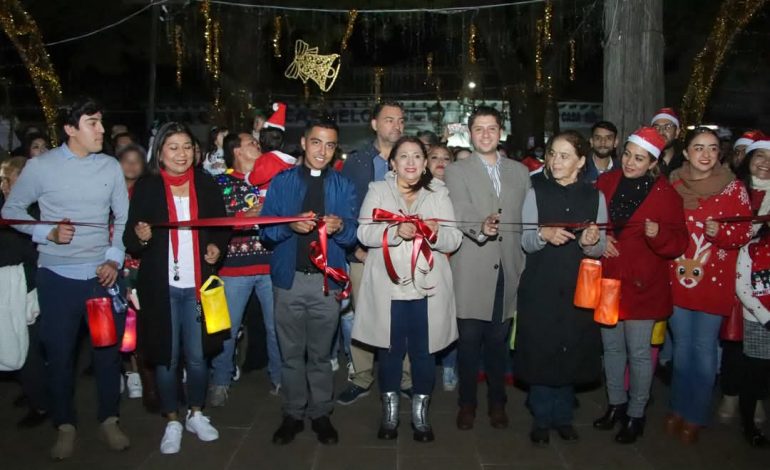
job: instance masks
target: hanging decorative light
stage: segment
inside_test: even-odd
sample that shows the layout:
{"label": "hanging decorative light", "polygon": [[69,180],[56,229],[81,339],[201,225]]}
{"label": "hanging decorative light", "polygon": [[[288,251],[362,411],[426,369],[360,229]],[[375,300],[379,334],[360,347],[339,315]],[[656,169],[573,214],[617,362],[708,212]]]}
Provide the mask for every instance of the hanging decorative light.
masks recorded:
{"label": "hanging decorative light", "polygon": [[569,80],[574,82],[576,79],[576,41],[573,37],[569,42],[569,49],[570,53],[569,62]]}
{"label": "hanging decorative light", "polygon": [[272,42],[273,52],[273,56],[276,58],[282,58],[280,43],[281,38],[282,34],[282,16],[278,15],[274,17],[274,26]]}
{"label": "hanging decorative light", "polygon": [[353,32],[356,19],[358,15],[358,11],[355,9],[351,9],[348,14],[348,21],[344,35],[341,44],[341,51],[345,51],[348,46],[348,42]]}

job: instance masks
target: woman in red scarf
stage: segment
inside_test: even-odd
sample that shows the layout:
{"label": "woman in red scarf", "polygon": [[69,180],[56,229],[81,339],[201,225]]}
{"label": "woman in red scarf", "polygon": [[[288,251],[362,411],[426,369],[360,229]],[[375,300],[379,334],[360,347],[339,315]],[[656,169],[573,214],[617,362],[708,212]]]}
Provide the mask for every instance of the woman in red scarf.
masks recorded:
{"label": "woman in red scarf", "polygon": [[686,252],[671,263],[671,274],[674,309],[669,324],[673,339],[674,352],[670,410],[665,422],[667,433],[680,437],[685,444],[697,441],[699,430],[710,421],[712,394],[717,372],[717,352],[720,327],[723,319],[731,313],[735,297],[736,262],[739,248],[751,239],[751,222],[730,223],[720,222],[720,218],[751,215],[749,196],[744,185],[737,179],[727,166],[722,166],[719,161],[720,142],[716,133],[707,127],[698,127],[688,133],[683,153],[687,161],[670,175],[671,184],[682,198],[690,241]]}
{"label": "woman in red scarf", "polygon": [[183,429],[178,417],[177,368],[182,350],[187,374],[187,403],[189,407],[185,428],[204,441],[217,440],[218,432],[200,411],[205,402],[208,374],[206,357],[218,351],[224,338],[223,334],[207,335],[201,316],[199,293],[202,280],[215,273],[229,238],[229,230],[211,229],[170,229],[153,226],[170,222],[226,216],[220,190],[212,179],[194,168],[194,140],[190,131],[182,124],[170,122],[159,129],[150,152],[149,175],[137,182],[132,197],[124,240],[128,251],[135,257],[141,257],[137,283],[141,312],[138,318],[139,334],[146,360],[156,365],[156,377],[162,412],[169,418],[160,448],[162,453],[178,453]]}

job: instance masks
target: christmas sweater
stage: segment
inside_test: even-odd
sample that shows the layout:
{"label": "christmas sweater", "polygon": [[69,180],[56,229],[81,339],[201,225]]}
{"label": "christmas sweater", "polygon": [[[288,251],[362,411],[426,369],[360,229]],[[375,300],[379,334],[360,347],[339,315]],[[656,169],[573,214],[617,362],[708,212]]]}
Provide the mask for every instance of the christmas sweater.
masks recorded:
{"label": "christmas sweater", "polygon": [[264,153],[257,159],[251,172],[246,175],[246,179],[249,184],[259,187],[260,202],[263,202],[268,190],[270,181],[279,173],[296,165],[297,159],[287,154],[277,150]]}
{"label": "christmas sweater", "polygon": [[[235,230],[230,240],[224,263],[218,274],[224,276],[246,276],[262,274],[270,274],[269,261],[272,251],[268,250],[261,245],[259,229]],[[242,173],[229,170],[223,174],[216,176],[215,179],[223,194],[227,215],[237,217],[242,216],[249,208],[258,203],[259,195],[259,188],[248,183]]]}
{"label": "christmas sweater", "polygon": [[[710,237],[705,234],[704,222],[709,218],[719,219],[721,217],[748,216],[752,215],[748,191],[740,181],[735,180],[725,186],[721,193],[701,200],[697,208],[684,210],[689,236],[689,244],[684,254],[670,263],[673,300],[674,305],[696,311],[725,316],[731,313],[735,296],[736,265],[739,249],[752,238],[751,222],[729,223],[722,223],[716,237]],[[681,184],[681,180],[673,182],[674,189]]]}

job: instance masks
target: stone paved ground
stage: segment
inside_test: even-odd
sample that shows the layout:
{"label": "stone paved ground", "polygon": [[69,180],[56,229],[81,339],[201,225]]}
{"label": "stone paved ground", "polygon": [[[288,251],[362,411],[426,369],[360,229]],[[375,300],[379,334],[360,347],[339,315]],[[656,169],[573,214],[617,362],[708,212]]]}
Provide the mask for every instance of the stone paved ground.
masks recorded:
{"label": "stone paved ground", "polygon": [[[770,450],[753,450],[742,441],[737,424],[717,424],[705,431],[697,445],[686,447],[666,436],[661,430],[668,388],[656,381],[654,388],[655,401],[650,408],[645,436],[633,446],[619,446],[612,441],[612,434],[593,430],[590,422],[604,410],[604,394],[600,389],[580,394],[581,405],[576,414],[576,424],[582,440],[574,444],[562,443],[555,434],[548,449],[533,448],[528,439],[530,418],[524,407],[525,393],[515,388],[509,388],[510,428],[502,431],[491,429],[483,414],[472,431],[458,431],[454,425],[456,393],[437,391],[431,412],[436,438],[435,443],[419,444],[412,440],[407,411],[402,412],[401,435],[397,441],[381,441],[376,438],[379,415],[379,400],[375,393],[350,406],[338,406],[332,418],[340,433],[340,445],[327,447],[318,444],[309,426],[290,446],[278,447],[271,444],[271,435],[280,422],[280,400],[267,394],[268,384],[264,371],[247,373],[231,391],[230,400],[225,408],[207,410],[220,433],[220,439],[212,443],[199,442],[193,435],[185,432],[180,455],[162,456],[157,449],[164,427],[163,419],[144,412],[139,400],[124,400],[122,407],[122,424],[132,441],[131,449],[121,453],[110,452],[99,439],[95,419],[95,393],[93,380],[87,376],[78,379],[77,399],[81,422],[75,456],[70,461],[54,463],[48,459],[48,450],[56,434],[51,426],[45,426],[32,430],[17,431],[14,424],[23,413],[10,405],[20,389],[8,379],[0,380],[0,470],[63,469],[165,469],[192,470],[196,469],[361,470],[375,469],[422,470],[480,469],[489,470],[520,469],[765,469],[770,469]],[[344,386],[341,370],[338,376],[338,388]]]}

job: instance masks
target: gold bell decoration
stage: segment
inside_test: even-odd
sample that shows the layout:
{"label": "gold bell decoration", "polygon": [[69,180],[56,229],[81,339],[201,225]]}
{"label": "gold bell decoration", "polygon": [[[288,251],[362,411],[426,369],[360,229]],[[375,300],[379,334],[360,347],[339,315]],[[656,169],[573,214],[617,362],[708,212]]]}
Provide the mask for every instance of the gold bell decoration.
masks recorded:
{"label": "gold bell decoration", "polygon": [[322,91],[327,92],[331,89],[337,78],[340,66],[340,54],[334,54],[322,55],[318,53],[318,47],[310,47],[307,43],[302,40],[297,40],[295,44],[295,56],[293,61],[286,70],[284,74],[286,78],[293,79],[299,78],[305,83],[310,79],[316,83]]}

